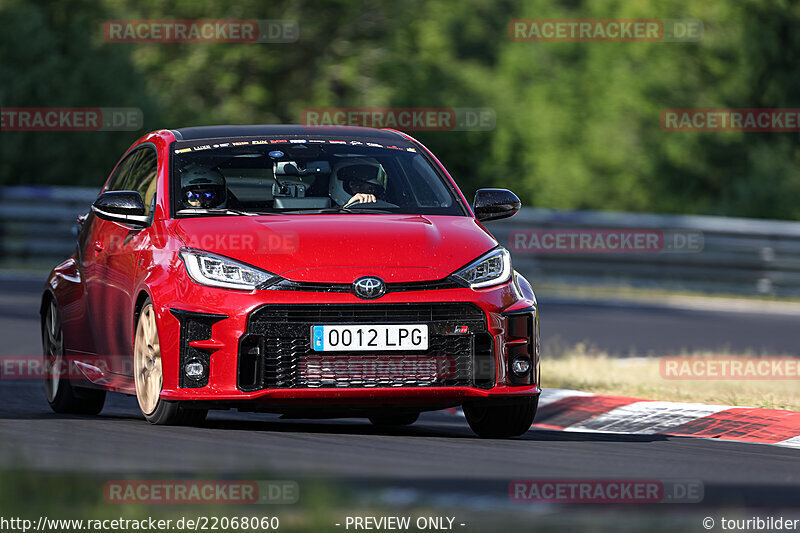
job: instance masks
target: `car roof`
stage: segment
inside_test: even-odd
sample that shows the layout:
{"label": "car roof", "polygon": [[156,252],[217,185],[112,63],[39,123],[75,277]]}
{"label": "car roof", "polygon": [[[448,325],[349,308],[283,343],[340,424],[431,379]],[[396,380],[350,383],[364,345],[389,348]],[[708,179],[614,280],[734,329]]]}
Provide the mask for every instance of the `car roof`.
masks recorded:
{"label": "car roof", "polygon": [[237,137],[284,135],[288,136],[295,135],[301,136],[316,135],[344,135],[353,138],[389,139],[397,140],[405,138],[399,133],[394,131],[363,127],[341,126],[315,126],[293,125],[221,125],[219,126],[211,126],[189,127],[171,130],[177,140],[181,141]]}

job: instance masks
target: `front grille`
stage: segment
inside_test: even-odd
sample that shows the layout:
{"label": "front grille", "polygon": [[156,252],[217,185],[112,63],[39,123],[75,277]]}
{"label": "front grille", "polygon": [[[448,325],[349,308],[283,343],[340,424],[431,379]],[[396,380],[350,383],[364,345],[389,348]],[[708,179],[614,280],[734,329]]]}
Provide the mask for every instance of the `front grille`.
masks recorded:
{"label": "front grille", "polygon": [[440,304],[436,303],[418,304],[389,304],[363,303],[365,304],[341,305],[335,304],[289,305],[283,306],[269,305],[261,307],[252,313],[249,320],[249,326],[253,327],[256,333],[277,323],[286,324],[306,324],[391,323],[417,323],[446,322],[459,323],[464,321],[481,322],[485,330],[485,315],[480,309],[472,304]]}
{"label": "front grille", "polygon": [[[353,283],[337,283],[303,282],[286,280],[282,280],[268,287],[269,290],[301,291],[308,292],[339,293],[353,293]],[[406,282],[392,283],[390,282],[386,284],[386,293],[453,289],[458,288],[463,288],[464,286],[449,278],[446,278],[438,280],[417,282]]]}
{"label": "front grille", "polygon": [[[240,342],[238,382],[240,389],[248,391],[270,388],[302,388],[467,386],[490,387],[494,381],[494,362],[492,337],[487,333],[485,313],[472,304],[423,304],[292,305],[266,305],[254,311],[248,319],[248,330]],[[314,352],[311,346],[311,326],[333,324],[427,324],[429,328],[429,348],[424,351]]]}

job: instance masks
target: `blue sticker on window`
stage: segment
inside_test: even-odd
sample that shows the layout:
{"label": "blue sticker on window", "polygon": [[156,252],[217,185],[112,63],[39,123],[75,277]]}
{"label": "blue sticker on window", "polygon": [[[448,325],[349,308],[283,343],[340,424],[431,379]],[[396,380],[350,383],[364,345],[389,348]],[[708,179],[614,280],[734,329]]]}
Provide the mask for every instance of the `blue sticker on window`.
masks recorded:
{"label": "blue sticker on window", "polygon": [[273,158],[280,158],[284,156],[284,153],[281,151],[270,151],[268,155]]}
{"label": "blue sticker on window", "polygon": [[324,330],[323,326],[313,326],[313,347],[314,351],[324,351]]}

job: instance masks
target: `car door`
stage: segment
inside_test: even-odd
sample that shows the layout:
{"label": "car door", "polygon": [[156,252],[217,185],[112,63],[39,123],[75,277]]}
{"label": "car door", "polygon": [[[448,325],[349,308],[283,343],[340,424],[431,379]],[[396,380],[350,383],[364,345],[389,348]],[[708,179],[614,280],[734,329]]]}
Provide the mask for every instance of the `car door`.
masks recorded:
{"label": "car door", "polygon": [[[78,242],[78,259],[84,286],[85,313],[91,338],[86,351],[94,355],[108,354],[106,344],[107,328],[103,317],[105,306],[103,286],[107,283],[106,246],[109,236],[117,230],[110,222],[100,219],[91,211],[83,223]],[[140,155],[137,151],[128,155],[118,164],[102,192],[120,189]]]}
{"label": "car door", "polygon": [[[106,282],[100,285],[103,315],[102,320],[105,325],[103,332],[105,353],[112,356],[112,372],[128,375],[132,375],[129,356],[133,353],[133,316],[135,281],[139,252],[143,244],[146,244],[150,227],[133,226],[109,221],[104,221],[107,226],[103,236],[104,249],[101,255]],[[148,145],[140,149],[138,156],[131,166],[127,176],[120,186],[122,190],[130,190],[139,192],[143,200],[146,216],[152,217],[155,203],[155,195],[157,168],[157,155],[154,147]]]}
{"label": "car door", "polygon": [[[131,331],[133,321],[132,302],[139,246],[144,232],[149,229],[100,219],[93,215],[84,248],[84,260],[89,308],[88,312],[92,325],[95,353],[105,360],[112,373],[130,374],[130,369],[124,366],[132,352]],[[154,204],[157,163],[156,151],[152,146],[147,145],[129,155],[119,166],[119,170],[104,191],[133,190],[142,193],[147,215],[151,215]]]}

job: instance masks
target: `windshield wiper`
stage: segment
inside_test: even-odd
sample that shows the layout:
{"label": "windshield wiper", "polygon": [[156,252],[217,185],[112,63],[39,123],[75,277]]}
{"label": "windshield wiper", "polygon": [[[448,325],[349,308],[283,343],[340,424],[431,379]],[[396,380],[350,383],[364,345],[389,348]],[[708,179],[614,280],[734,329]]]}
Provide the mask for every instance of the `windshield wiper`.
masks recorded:
{"label": "windshield wiper", "polygon": [[272,213],[265,213],[241,211],[239,210],[224,208],[185,208],[176,212],[177,215],[206,214],[231,214],[243,216],[259,216],[265,214],[274,214]]}
{"label": "windshield wiper", "polygon": [[317,212],[322,214],[331,213],[351,213],[355,214],[359,213],[376,214],[393,214],[396,212],[387,209],[373,208],[358,208],[354,209],[351,207],[335,207],[333,208],[328,208],[317,210]]}

